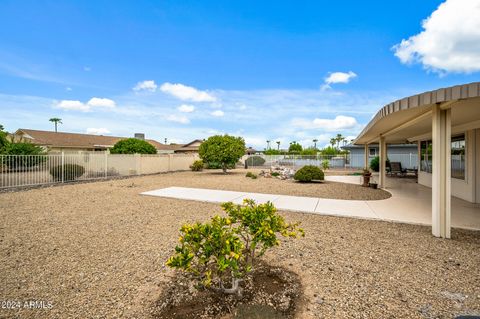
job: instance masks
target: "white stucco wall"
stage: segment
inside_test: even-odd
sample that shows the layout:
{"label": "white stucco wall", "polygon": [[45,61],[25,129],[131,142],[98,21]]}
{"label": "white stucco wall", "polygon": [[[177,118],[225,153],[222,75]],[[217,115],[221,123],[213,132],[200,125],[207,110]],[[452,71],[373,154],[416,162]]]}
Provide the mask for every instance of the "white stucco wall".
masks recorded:
{"label": "white stucco wall", "polygon": [[476,198],[475,202],[480,204],[480,129],[476,129],[475,136],[476,147],[475,154],[475,159],[474,164],[475,162],[476,180],[475,186],[476,190]]}

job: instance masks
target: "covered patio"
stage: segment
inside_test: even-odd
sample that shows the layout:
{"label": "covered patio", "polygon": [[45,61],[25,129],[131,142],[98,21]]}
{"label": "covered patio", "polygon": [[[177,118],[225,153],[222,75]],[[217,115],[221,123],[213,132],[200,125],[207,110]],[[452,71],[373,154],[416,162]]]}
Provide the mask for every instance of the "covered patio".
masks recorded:
{"label": "covered patio", "polygon": [[[428,225],[432,225],[432,188],[416,183],[415,179],[392,177],[386,177],[384,189],[392,193],[392,197],[386,200],[374,201],[367,201],[370,207],[380,219],[385,220],[408,223]],[[451,226],[454,227],[475,230],[480,230],[480,204],[472,203],[452,196],[451,201]]]}
{"label": "covered patio", "polygon": [[[450,238],[450,228],[454,226],[467,228],[480,222],[480,164],[480,83],[477,82],[430,91],[401,99],[382,107],[355,140],[355,144],[364,145],[366,157],[369,143],[379,143],[380,170],[378,178],[379,187],[390,188],[392,192],[402,189],[401,185],[389,185],[386,174],[386,163],[388,159],[387,143],[417,143],[420,162],[418,169],[418,187],[409,186],[412,191],[404,190],[403,195],[393,196],[400,200],[401,196],[405,196],[402,201],[404,214],[412,214],[416,211],[431,211],[430,220],[433,235],[437,237]],[[418,214],[419,222],[429,220],[422,214]],[[388,208],[392,211],[400,209],[398,205],[392,205]],[[428,193],[430,193],[430,206],[426,206],[429,200]],[[404,208],[412,202],[411,209]]]}

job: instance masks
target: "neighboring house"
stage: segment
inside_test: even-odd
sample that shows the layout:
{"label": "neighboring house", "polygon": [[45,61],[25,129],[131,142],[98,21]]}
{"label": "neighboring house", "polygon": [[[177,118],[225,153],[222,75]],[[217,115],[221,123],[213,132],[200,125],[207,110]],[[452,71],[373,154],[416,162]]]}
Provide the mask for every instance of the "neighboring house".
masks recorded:
{"label": "neighboring house", "polygon": [[380,144],[380,160],[379,187],[385,187],[385,166],[381,165],[388,156],[385,152],[387,144],[392,144],[408,142],[417,143],[421,159],[418,169],[418,183],[432,188],[432,232],[435,236],[450,238],[450,228],[452,212],[451,207],[451,195],[472,203],[480,203],[480,135],[480,82],[471,83],[444,88],[418,94],[395,101],[382,107],[353,142],[358,145],[364,145],[366,151],[372,143]]}
{"label": "neighboring house", "polygon": [[259,152],[251,147],[248,147],[246,150],[246,155],[253,155],[258,153]]}
{"label": "neighboring house", "polygon": [[[97,135],[59,132],[25,129],[18,129],[14,135],[15,140],[24,140],[42,147],[49,152],[75,152],[98,151],[105,151],[114,146],[119,141],[128,138],[126,137],[121,137]],[[156,148],[158,153],[172,153],[180,146],[176,145],[166,145],[150,139],[145,139],[145,140]],[[145,134],[135,134],[135,138],[144,139],[144,135]]]}
{"label": "neighboring house", "polygon": [[[392,162],[401,162],[402,168],[411,169],[418,168],[418,144],[389,144],[387,150],[387,158]],[[364,146],[350,144],[342,147],[341,148],[350,152],[350,167],[365,167]],[[368,164],[374,158],[379,155],[379,144],[370,144],[368,147]]]}
{"label": "neighboring house", "polygon": [[177,153],[198,153],[200,145],[203,143],[203,140],[197,139],[185,145],[181,145],[180,147],[176,148],[174,152]]}

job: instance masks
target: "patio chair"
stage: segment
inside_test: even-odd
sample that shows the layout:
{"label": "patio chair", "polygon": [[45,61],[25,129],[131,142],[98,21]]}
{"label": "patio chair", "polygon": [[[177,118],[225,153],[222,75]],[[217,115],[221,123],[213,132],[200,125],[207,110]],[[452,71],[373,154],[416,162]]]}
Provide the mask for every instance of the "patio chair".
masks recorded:
{"label": "patio chair", "polygon": [[404,176],[406,176],[407,172],[407,170],[402,168],[401,162],[390,162],[390,175],[394,175],[397,176],[399,175],[403,177]]}

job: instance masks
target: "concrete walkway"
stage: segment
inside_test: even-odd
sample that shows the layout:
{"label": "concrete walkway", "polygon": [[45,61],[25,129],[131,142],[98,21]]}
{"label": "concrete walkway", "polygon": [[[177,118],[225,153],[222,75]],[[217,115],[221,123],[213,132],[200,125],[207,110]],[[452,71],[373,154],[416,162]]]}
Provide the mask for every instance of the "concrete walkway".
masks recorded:
{"label": "concrete walkway", "polygon": [[[280,210],[294,211],[327,215],[372,219],[398,222],[416,224],[431,225],[431,190],[410,180],[392,180],[387,190],[393,194],[390,199],[366,201],[362,200],[343,200],[281,195],[230,191],[179,187],[171,187],[145,192],[141,195],[157,196],[180,199],[219,203],[230,201],[240,205],[244,199],[252,199],[259,203],[272,202]],[[456,198],[452,198],[452,227],[480,230],[480,205],[472,204]],[[358,176],[332,176],[327,180],[357,184],[361,181]]]}

